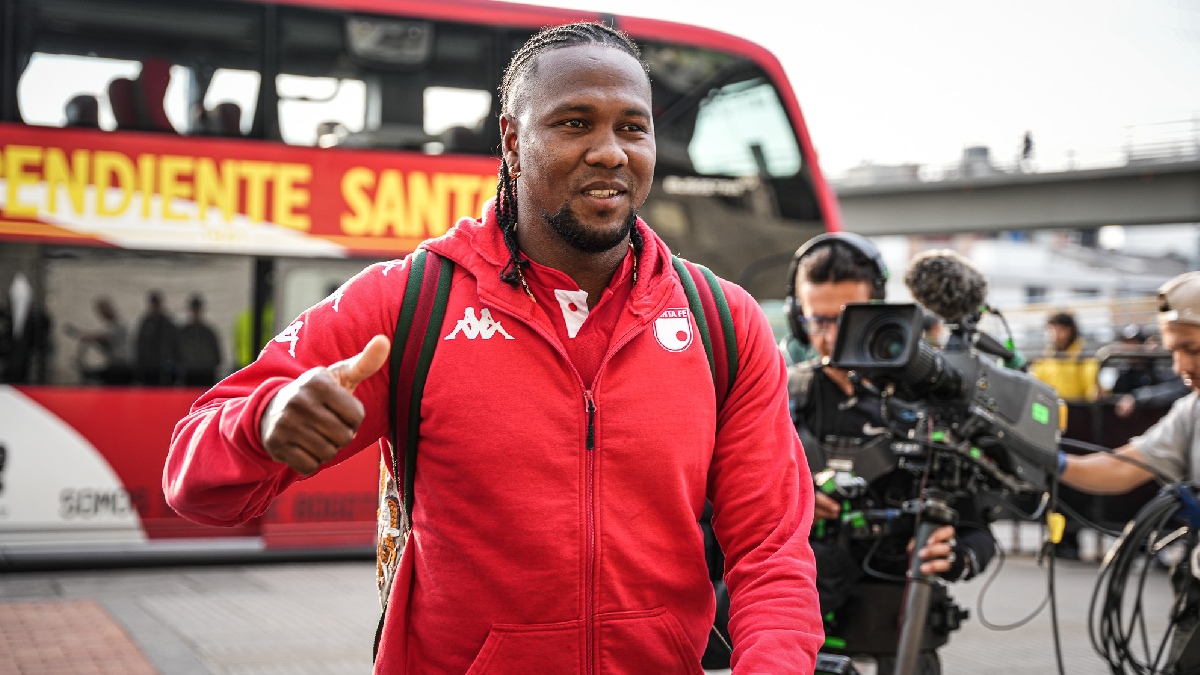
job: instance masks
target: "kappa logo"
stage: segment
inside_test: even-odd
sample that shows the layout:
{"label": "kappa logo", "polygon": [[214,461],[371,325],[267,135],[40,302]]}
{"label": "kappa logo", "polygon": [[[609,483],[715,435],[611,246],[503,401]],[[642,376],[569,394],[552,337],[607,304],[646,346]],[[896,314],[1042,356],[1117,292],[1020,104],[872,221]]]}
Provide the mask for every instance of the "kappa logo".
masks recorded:
{"label": "kappa logo", "polygon": [[469,339],[475,340],[478,336],[484,339],[491,339],[497,332],[507,340],[515,339],[506,332],[499,321],[495,320],[488,309],[484,307],[476,318],[476,308],[468,306],[465,310],[463,319],[458,320],[456,326],[453,331],[442,339],[447,340],[455,339],[461,333]]}
{"label": "kappa logo", "polygon": [[693,338],[692,324],[689,317],[689,310],[685,308],[665,309],[660,316],[655,320],[653,330],[657,342],[668,352],[681,352],[687,349],[692,342]]}
{"label": "kappa logo", "polygon": [[296,345],[299,339],[299,332],[304,324],[302,320],[297,320],[284,329],[279,335],[274,338],[274,342],[285,343],[289,343],[289,352],[292,357],[295,357],[295,351]]}

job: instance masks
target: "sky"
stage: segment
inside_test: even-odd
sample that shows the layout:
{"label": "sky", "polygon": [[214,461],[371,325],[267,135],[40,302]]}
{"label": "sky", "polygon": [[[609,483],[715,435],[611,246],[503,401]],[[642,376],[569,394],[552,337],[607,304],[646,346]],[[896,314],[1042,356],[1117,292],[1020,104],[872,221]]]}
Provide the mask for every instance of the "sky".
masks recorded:
{"label": "sky", "polygon": [[966,146],[987,145],[995,162],[1015,162],[1026,130],[1033,134],[1035,167],[1042,170],[1109,165],[1122,161],[1125,144],[1187,140],[1200,146],[1200,0],[1008,0],[1001,2],[926,0],[741,0],[735,3],[706,0],[522,0],[530,3],[642,16],[698,24],[747,38],[764,45],[781,60],[799,100],[825,172],[835,177],[859,163],[893,164],[914,163],[940,168],[957,162]]}

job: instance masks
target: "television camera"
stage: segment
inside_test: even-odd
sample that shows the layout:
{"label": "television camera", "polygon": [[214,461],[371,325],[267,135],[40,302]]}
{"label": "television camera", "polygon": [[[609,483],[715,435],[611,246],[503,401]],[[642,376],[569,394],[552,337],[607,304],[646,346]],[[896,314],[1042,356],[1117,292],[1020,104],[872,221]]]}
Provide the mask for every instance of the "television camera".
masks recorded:
{"label": "television camera", "polygon": [[[920,493],[905,503],[903,510],[917,517],[916,541],[923,542],[941,525],[956,523],[958,513],[952,508],[957,498],[987,492],[1007,494],[1042,492],[1057,466],[1060,402],[1054,389],[1023,372],[1003,365],[1016,361],[1015,353],[976,328],[978,314],[956,316],[947,345],[939,350],[925,341],[923,334],[925,311],[917,304],[870,304],[849,304],[842,310],[831,365],[850,371],[859,385],[878,392],[888,442],[826,450],[834,484],[852,489],[881,474],[902,468],[922,476]],[[929,619],[934,586],[941,580],[920,573],[920,562],[914,554],[910,560],[902,629],[897,650],[896,675],[913,674]]]}

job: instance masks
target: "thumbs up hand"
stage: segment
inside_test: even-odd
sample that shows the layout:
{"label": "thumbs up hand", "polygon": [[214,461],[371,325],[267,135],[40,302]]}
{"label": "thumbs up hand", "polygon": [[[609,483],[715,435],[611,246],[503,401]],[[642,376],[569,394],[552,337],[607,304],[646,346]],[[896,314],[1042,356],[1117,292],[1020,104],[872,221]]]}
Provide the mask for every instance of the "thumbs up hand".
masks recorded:
{"label": "thumbs up hand", "polygon": [[375,335],[359,354],[326,367],[313,368],[281,389],[268,404],[260,424],[260,433],[263,447],[271,458],[306,475],[314,473],[322,464],[334,458],[339,449],[350,443],[365,415],[363,405],[352,395],[356,386],[381,368],[389,357],[390,342],[384,335]]}

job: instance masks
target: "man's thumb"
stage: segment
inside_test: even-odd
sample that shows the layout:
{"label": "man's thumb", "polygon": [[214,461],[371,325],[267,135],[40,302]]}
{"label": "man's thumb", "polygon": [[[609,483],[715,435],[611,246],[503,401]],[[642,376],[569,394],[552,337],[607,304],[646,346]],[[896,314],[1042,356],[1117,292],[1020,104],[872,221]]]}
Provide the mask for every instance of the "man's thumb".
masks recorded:
{"label": "man's thumb", "polygon": [[329,372],[345,390],[352,392],[357,385],[380,369],[389,357],[390,345],[388,338],[383,335],[376,335],[371,339],[360,353],[352,357],[336,363],[329,367]]}

